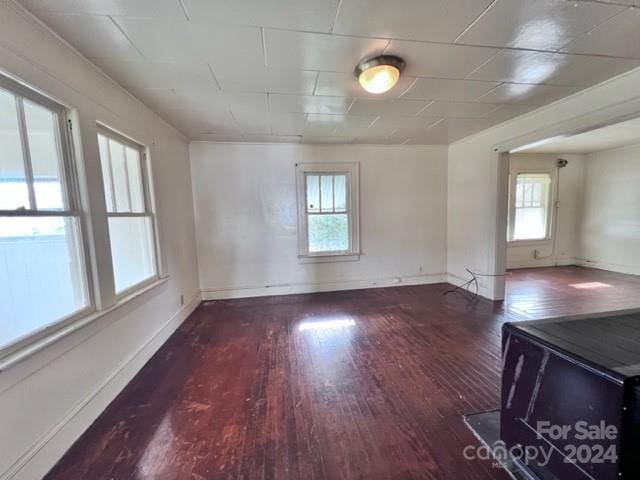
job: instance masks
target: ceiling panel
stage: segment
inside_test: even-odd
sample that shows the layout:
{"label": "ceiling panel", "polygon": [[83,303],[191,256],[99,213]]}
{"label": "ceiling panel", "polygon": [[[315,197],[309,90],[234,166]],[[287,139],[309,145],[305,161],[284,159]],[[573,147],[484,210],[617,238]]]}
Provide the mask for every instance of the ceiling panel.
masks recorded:
{"label": "ceiling panel", "polygon": [[165,17],[183,20],[187,19],[185,14],[178,0],[24,0],[20,3],[33,12],[78,13],[102,15],[146,17]]}
{"label": "ceiling panel", "polygon": [[346,113],[353,100],[352,98],[340,97],[312,96],[270,94],[269,97],[271,111],[283,113],[313,113],[336,114],[342,114]]}
{"label": "ceiling panel", "polygon": [[476,118],[481,117],[498,108],[501,104],[462,102],[453,102],[435,101],[420,112],[420,116],[437,117],[470,118]]}
{"label": "ceiling panel", "polygon": [[252,110],[233,109],[232,107],[231,112],[236,122],[244,134],[272,134],[280,136],[293,136],[302,134],[306,121],[307,114],[289,113],[279,113],[267,112],[257,113]]}
{"label": "ceiling panel", "polygon": [[183,63],[136,61],[128,61],[105,59],[94,59],[94,63],[107,72],[121,85],[127,88],[152,89],[170,89],[174,88],[193,89],[194,93],[201,91],[218,90],[219,88],[206,63]]}
{"label": "ceiling panel", "polygon": [[173,21],[161,19],[128,18],[116,18],[115,21],[142,53],[147,60],[184,62],[197,60],[209,62],[214,69],[222,70],[244,64],[257,65],[264,65],[264,55],[261,30],[257,27],[224,25],[214,25],[205,21]]}
{"label": "ceiling panel", "polygon": [[477,99],[479,102],[488,103],[517,103],[535,105],[542,105],[550,103],[577,92],[580,88],[572,87],[566,87],[546,85],[526,84],[515,84],[505,83]]}
{"label": "ceiling panel", "polygon": [[352,73],[357,65],[362,59],[382,53],[389,42],[389,40],[369,38],[360,38],[323,34],[266,29],[264,33],[266,54],[266,64],[273,67],[328,71]]}
{"label": "ceiling panel", "polygon": [[263,143],[301,143],[302,137],[298,135],[250,135],[244,134],[243,137],[244,141],[248,142]]}
{"label": "ceiling panel", "polygon": [[378,116],[374,115],[338,115],[316,114],[308,114],[306,122],[308,126],[309,124],[322,125],[330,125],[334,127],[338,126],[352,128],[368,128],[374,121],[378,119]]}
{"label": "ceiling panel", "polygon": [[396,137],[381,138],[376,136],[372,137],[367,136],[355,137],[354,143],[362,144],[375,145],[401,145],[408,141],[408,138]]}
{"label": "ceiling panel", "polygon": [[136,47],[118,27],[114,21],[108,16],[53,14],[40,14],[41,19],[67,41],[76,47],[85,57],[106,57],[133,60],[137,59],[142,60],[143,58],[140,52]]}
{"label": "ceiling panel", "polygon": [[381,139],[389,137],[397,128],[384,127],[382,124],[378,125],[376,121],[372,126],[365,128],[360,128],[338,125],[335,129],[333,133],[337,136],[361,138],[368,138],[373,139],[377,138]]}
{"label": "ceiling panel", "polygon": [[376,128],[387,129],[397,129],[395,128],[418,130],[426,130],[428,127],[441,120],[440,118],[416,117],[406,117],[383,115],[378,118],[374,125]]}
{"label": "ceiling panel", "polygon": [[245,64],[234,68],[211,68],[217,82],[221,89],[225,91],[245,93],[246,92],[275,93],[309,95],[313,94],[319,72],[302,70],[288,70]]}
{"label": "ceiling panel", "polygon": [[491,82],[464,80],[457,80],[430,78],[419,78],[414,84],[403,96],[404,99],[442,100],[453,101],[472,101],[499,85],[499,82]]}
{"label": "ceiling panel", "polygon": [[244,109],[234,110],[235,109],[230,109],[231,114],[235,122],[243,133],[243,134],[262,135],[271,135],[272,133],[269,116],[269,112],[265,112],[261,114],[256,114],[255,112]]}
{"label": "ceiling panel", "polygon": [[571,53],[606,55],[633,58],[640,58],[640,10],[636,8],[627,10],[605,22],[587,34],[583,35],[567,45],[561,50]]}
{"label": "ceiling panel", "polygon": [[457,43],[546,50],[557,50],[570,41],[601,23],[610,17],[624,10],[624,7],[595,2],[579,2],[559,0],[497,0],[457,41]]}
{"label": "ceiling panel", "polygon": [[335,72],[320,72],[315,90],[315,95],[342,96],[355,97],[374,98],[378,99],[383,98],[394,98],[398,97],[408,89],[416,79],[403,74],[394,88],[387,92],[382,94],[371,94],[365,91],[359,84],[354,72],[347,73]]}
{"label": "ceiling panel", "polygon": [[501,106],[487,114],[484,118],[489,118],[497,121],[498,122],[503,122],[519,116],[539,108],[538,106],[534,105],[510,104],[501,105]]}
{"label": "ceiling panel", "polygon": [[451,42],[490,4],[491,0],[387,0],[342,0],[334,29],[334,33],[387,38],[410,39],[443,42]]}
{"label": "ceiling panel", "polygon": [[349,114],[362,115],[381,115],[383,114],[401,116],[409,116],[416,115],[431,102],[427,101],[417,100],[389,99],[371,99],[357,98],[349,110]]}
{"label": "ceiling panel", "polygon": [[245,138],[240,134],[224,134],[206,133],[203,132],[191,135],[191,138],[196,141],[219,142],[246,142]]}
{"label": "ceiling panel", "polygon": [[301,135],[304,128],[307,115],[298,113],[287,113],[287,114],[271,112],[269,116],[272,130],[273,133],[277,135]]}
{"label": "ceiling panel", "polygon": [[424,144],[446,145],[451,142],[448,137],[446,126],[445,128],[441,122],[424,131],[419,131],[403,129],[398,129],[394,131],[390,138],[396,138],[403,139],[405,144],[411,145]]}
{"label": "ceiling panel", "polygon": [[451,45],[393,40],[390,44],[385,53],[394,54],[402,57],[407,63],[405,74],[409,76],[452,78],[463,78],[468,74],[498,53],[499,49],[482,47]]}
{"label": "ceiling panel", "polygon": [[483,80],[490,80],[519,83],[539,83],[570,86],[585,86],[594,84],[638,66],[640,62],[636,60],[576,55],[568,55],[559,53],[537,52],[513,50],[503,50],[496,56],[472,73],[468,78]]}
{"label": "ceiling panel", "polygon": [[[425,132],[420,135],[408,135],[411,139],[408,143],[412,144],[417,143],[424,143],[431,141],[441,144],[447,144],[455,141],[477,132],[487,129],[497,123],[494,119],[462,119],[448,118],[434,125]],[[392,137],[401,136],[406,136],[407,132],[399,130],[392,134]]]}
{"label": "ceiling panel", "polygon": [[268,0],[183,0],[188,12],[192,18],[217,23],[251,25],[288,29],[293,29],[309,31],[327,32],[331,31],[338,8],[339,0]]}

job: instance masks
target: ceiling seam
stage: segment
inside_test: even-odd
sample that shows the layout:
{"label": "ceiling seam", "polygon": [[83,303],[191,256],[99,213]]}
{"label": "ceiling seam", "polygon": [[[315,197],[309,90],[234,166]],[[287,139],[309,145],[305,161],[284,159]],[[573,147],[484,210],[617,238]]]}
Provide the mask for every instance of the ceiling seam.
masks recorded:
{"label": "ceiling seam", "polygon": [[452,44],[456,44],[457,41],[467,32],[494,6],[497,1],[498,0],[492,0],[478,16],[452,41]]}
{"label": "ceiling seam", "polygon": [[187,21],[191,22],[193,20],[192,19],[186,6],[183,0],[177,0],[185,16]]}

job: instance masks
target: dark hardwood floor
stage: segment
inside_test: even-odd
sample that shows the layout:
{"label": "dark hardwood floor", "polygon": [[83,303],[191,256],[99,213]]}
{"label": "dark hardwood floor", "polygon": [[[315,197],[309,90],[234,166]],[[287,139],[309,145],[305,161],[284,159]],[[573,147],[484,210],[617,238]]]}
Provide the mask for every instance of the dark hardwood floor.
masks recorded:
{"label": "dark hardwood floor", "polygon": [[[640,278],[566,266],[561,268],[516,271],[509,277],[507,302],[470,301],[462,294],[441,295],[449,287],[445,284],[209,302],[200,306],[188,319],[48,475],[48,479],[408,479],[507,479],[506,474],[486,461],[465,461],[462,448],[478,443],[463,423],[462,415],[499,407],[500,337],[502,323],[508,319],[524,319],[640,306]],[[596,282],[611,286],[587,289],[570,286]]]}

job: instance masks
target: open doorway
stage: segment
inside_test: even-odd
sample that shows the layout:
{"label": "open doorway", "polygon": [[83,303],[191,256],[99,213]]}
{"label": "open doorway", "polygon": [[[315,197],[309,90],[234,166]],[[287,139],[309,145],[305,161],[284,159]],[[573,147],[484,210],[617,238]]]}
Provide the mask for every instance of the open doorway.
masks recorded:
{"label": "open doorway", "polygon": [[[544,316],[544,298],[553,303],[564,302],[568,315],[631,308],[640,306],[640,170],[640,119],[633,119],[573,135],[555,137],[511,150],[509,157],[506,266],[507,270],[505,302],[508,309],[528,315]],[[542,311],[532,312],[531,295],[537,296],[536,308]]]}

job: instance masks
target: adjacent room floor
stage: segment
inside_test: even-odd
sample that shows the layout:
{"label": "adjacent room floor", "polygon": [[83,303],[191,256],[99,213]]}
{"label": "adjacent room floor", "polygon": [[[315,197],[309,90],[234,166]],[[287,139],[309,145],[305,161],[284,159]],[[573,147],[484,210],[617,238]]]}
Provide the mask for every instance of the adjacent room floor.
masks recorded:
{"label": "adjacent room floor", "polygon": [[461,292],[442,296],[448,285],[413,286],[343,292],[207,302],[198,308],[49,474],[48,479],[214,479],[218,478],[267,479],[351,479],[355,478],[506,479],[506,474],[487,461],[464,461],[463,448],[478,443],[462,422],[462,414],[497,408],[499,400],[501,326],[504,321],[640,307],[640,278],[576,267],[513,271],[509,278],[505,305],[484,300],[471,301]]}

